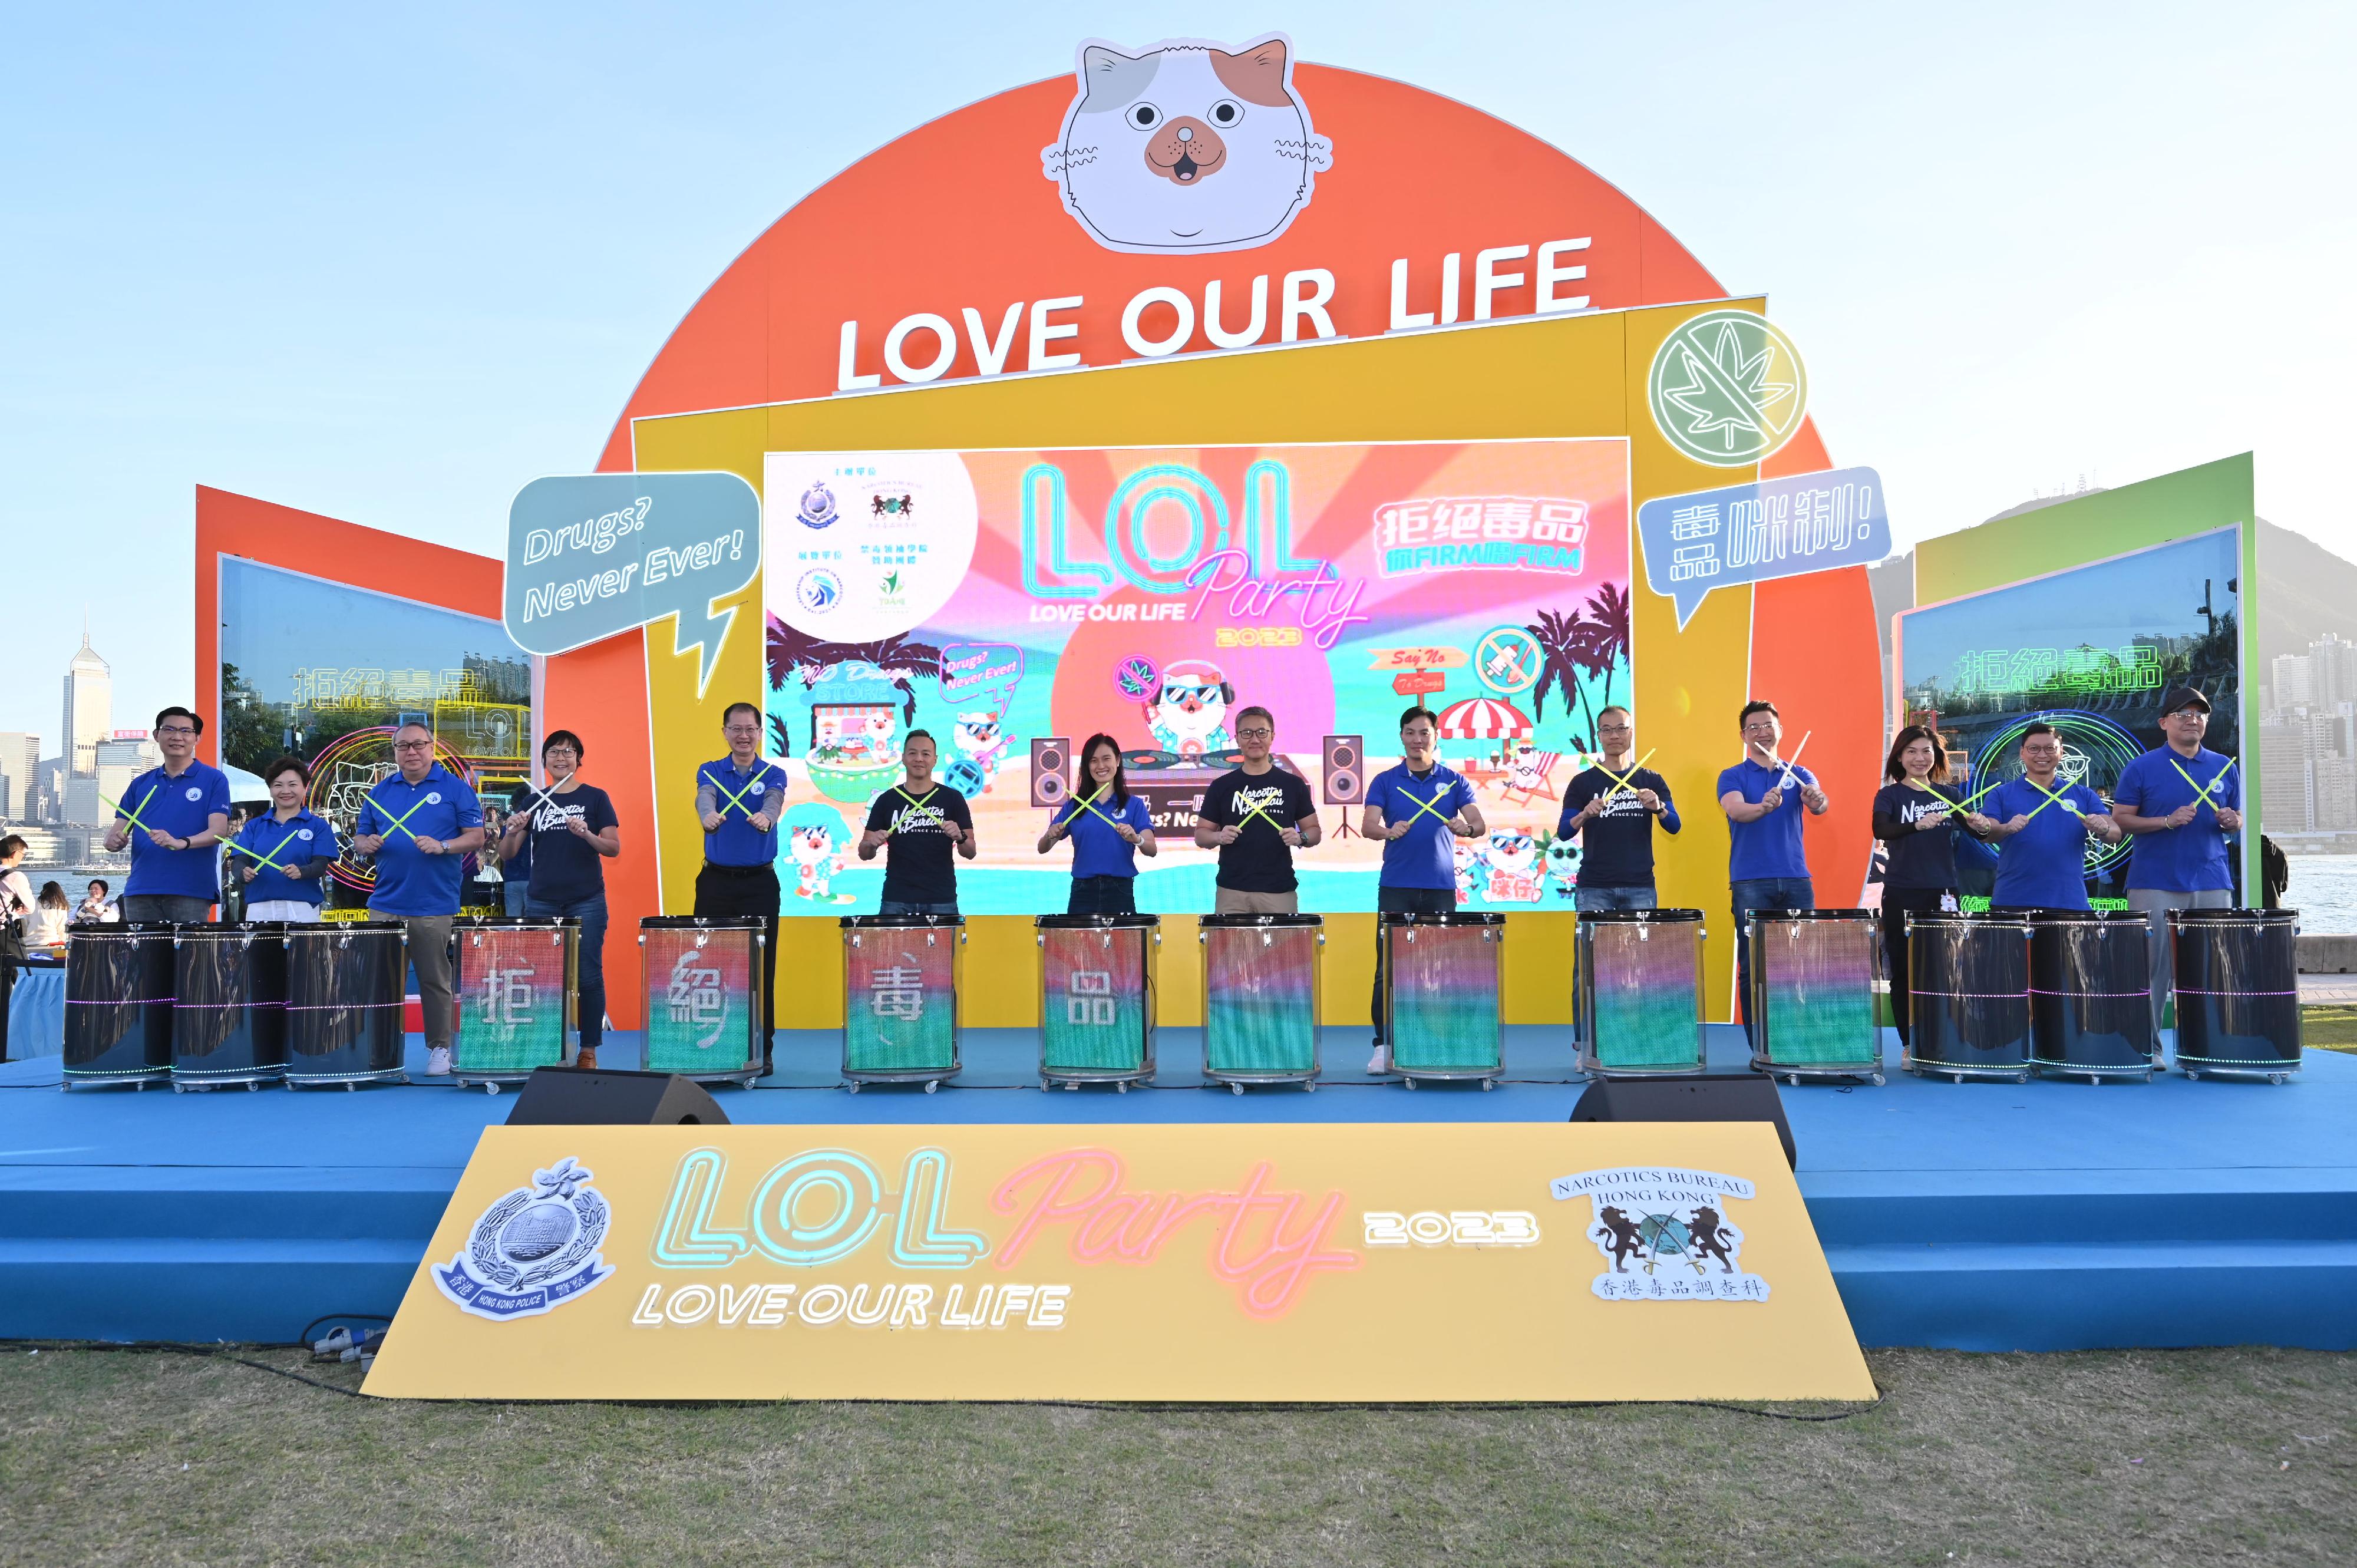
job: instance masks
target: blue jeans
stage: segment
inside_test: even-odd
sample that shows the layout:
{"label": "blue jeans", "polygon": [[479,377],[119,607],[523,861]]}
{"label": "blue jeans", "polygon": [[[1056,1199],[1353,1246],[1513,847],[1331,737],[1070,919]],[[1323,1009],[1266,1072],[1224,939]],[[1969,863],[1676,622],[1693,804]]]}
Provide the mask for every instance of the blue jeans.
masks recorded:
{"label": "blue jeans", "polygon": [[1115,875],[1094,875],[1073,878],[1068,904],[1067,915],[1132,915],[1135,913],[1134,877]]}
{"label": "blue jeans", "polygon": [[901,900],[880,900],[878,910],[879,916],[897,917],[917,917],[923,916],[953,917],[959,914],[958,905],[954,900],[936,903],[922,903]]}
{"label": "blue jeans", "polygon": [[509,879],[502,883],[502,906],[504,913],[511,918],[520,918],[525,914],[528,901],[529,880]]}
{"label": "blue jeans", "polygon": [[526,918],[575,918],[580,921],[578,962],[577,1024],[580,1048],[595,1051],[600,1044],[606,1000],[602,963],[602,950],[608,916],[603,892],[586,899],[565,902],[526,897],[523,913]]}
{"label": "blue jeans", "polygon": [[1756,910],[1809,909],[1815,907],[1812,878],[1803,875],[1735,880],[1731,884],[1731,899],[1738,963],[1738,995],[1747,1036],[1750,1039],[1749,996],[1748,915]]}
{"label": "blue jeans", "polygon": [[1634,910],[1652,910],[1658,908],[1657,892],[1652,886],[1582,886],[1576,887],[1576,908],[1580,912]]}

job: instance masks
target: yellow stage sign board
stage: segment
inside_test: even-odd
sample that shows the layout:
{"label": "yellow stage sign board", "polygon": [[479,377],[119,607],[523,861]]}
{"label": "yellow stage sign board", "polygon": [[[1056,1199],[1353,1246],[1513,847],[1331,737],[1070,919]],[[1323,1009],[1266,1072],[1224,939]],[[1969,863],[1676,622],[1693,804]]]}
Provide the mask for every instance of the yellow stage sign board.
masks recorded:
{"label": "yellow stage sign board", "polygon": [[364,1387],[373,1396],[420,1398],[1461,1401],[1874,1398],[1873,1385],[1790,1170],[1766,1124],[1417,1124],[497,1127],[486,1129]]}

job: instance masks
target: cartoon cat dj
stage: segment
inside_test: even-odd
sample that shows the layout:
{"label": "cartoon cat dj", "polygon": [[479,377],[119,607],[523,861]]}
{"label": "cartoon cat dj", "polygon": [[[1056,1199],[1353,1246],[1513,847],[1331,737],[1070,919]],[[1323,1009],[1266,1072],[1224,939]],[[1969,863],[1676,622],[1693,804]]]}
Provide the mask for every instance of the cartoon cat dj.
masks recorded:
{"label": "cartoon cat dj", "polygon": [[853,895],[832,895],[831,878],[844,869],[843,849],[850,835],[841,816],[833,808],[807,801],[787,810],[779,824],[784,835],[784,848],[796,871],[794,893],[800,898],[845,904],[855,901]]}
{"label": "cartoon cat dj", "polygon": [[1311,199],[1316,171],[1331,166],[1331,143],[1316,134],[1292,81],[1292,48],[1285,35],[1272,34],[1232,52],[1203,39],[1166,40],[1132,55],[1099,39],[1084,43],[1079,51],[1078,89],[1057,142],[1042,150],[1043,173],[1060,185],[1067,209],[1105,248],[1131,253],[1200,253],[1254,248],[1278,237]]}

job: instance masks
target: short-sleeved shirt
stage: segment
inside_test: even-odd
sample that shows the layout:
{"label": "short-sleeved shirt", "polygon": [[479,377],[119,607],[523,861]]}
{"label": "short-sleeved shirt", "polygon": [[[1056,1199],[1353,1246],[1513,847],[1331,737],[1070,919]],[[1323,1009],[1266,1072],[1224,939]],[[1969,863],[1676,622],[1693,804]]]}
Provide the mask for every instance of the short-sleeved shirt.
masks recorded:
{"label": "short-sleeved shirt", "polygon": [[[1797,878],[1810,875],[1803,848],[1803,819],[1806,811],[1800,788],[1817,785],[1813,772],[1795,765],[1788,768],[1796,787],[1786,789],[1778,811],[1748,822],[1730,821],[1730,882],[1767,878]],[[1718,775],[1717,797],[1736,793],[1754,806],[1784,781],[1787,767],[1763,767],[1749,757]]]}
{"label": "short-sleeved shirt", "polygon": [[2085,889],[2084,851],[2089,833],[2081,813],[2103,813],[2106,809],[2099,796],[2083,785],[2070,784],[2055,790],[2061,802],[2050,804],[2048,794],[2027,779],[2014,779],[1999,786],[1985,797],[1978,809],[2002,824],[2021,814],[2033,814],[2033,820],[2018,832],[2001,840],[1992,903],[1997,907],[2085,909],[2090,908]]}
{"label": "short-sleeved shirt", "polygon": [[749,823],[751,815],[762,810],[765,797],[772,791],[782,792],[788,784],[785,773],[775,765],[758,758],[751,770],[739,770],[732,755],[704,764],[697,769],[696,789],[712,788],[716,792],[715,808],[723,816],[722,826],[705,834],[705,854],[707,864],[728,866],[764,866],[773,864],[778,854],[778,827],[774,818],[768,832],[759,832]]}
{"label": "short-sleeved shirt", "polygon": [[324,898],[324,879],[314,877],[287,877],[261,861],[267,858],[277,867],[296,869],[317,858],[333,858],[339,851],[334,831],[326,820],[307,809],[282,823],[271,811],[249,822],[234,841],[253,854],[231,854],[232,873],[242,883],[242,866],[251,865],[259,871],[253,884],[243,884],[246,898],[252,902],[284,901],[320,905]]}
{"label": "short-sleeved shirt", "polygon": [[1315,814],[1316,805],[1306,782],[1297,775],[1275,767],[1255,777],[1238,768],[1223,774],[1206,789],[1198,815],[1214,827],[1241,826],[1239,839],[1221,849],[1215,885],[1238,891],[1282,893],[1297,889],[1290,849],[1279,836],[1280,831]]}
{"label": "short-sleeved shirt", "polygon": [[957,790],[936,781],[929,794],[910,795],[904,785],[885,789],[871,804],[866,822],[867,831],[888,830],[891,834],[885,846],[887,867],[881,896],[882,900],[922,904],[953,903],[957,898],[954,863],[955,847],[943,824],[952,822],[970,832],[974,824],[966,798]]}
{"label": "short-sleeved shirt", "polygon": [[1142,834],[1151,830],[1151,812],[1143,798],[1132,793],[1117,807],[1108,798],[1094,800],[1085,808],[1078,799],[1069,800],[1054,820],[1070,823],[1073,854],[1071,874],[1075,878],[1099,876],[1135,877],[1135,847],[1114,832],[1113,823],[1123,823]]}
{"label": "short-sleeved shirt", "polygon": [[619,822],[608,795],[594,786],[578,785],[567,791],[531,798],[529,810],[530,897],[554,903],[571,904],[603,896],[603,858],[593,845],[572,833],[565,823],[576,818],[594,835]]}
{"label": "short-sleeved shirt", "polygon": [[1407,834],[1384,843],[1379,886],[1406,888],[1454,889],[1453,838],[1446,822],[1475,801],[1473,788],[1461,775],[1437,761],[1424,775],[1415,774],[1405,761],[1378,774],[1370,785],[1364,802],[1380,810],[1387,825],[1407,825]]}
{"label": "short-sleeved shirt", "polygon": [[2223,754],[2203,748],[2190,761],[2166,745],[2133,759],[2122,772],[2113,793],[2115,803],[2145,817],[2165,817],[2200,798],[2209,800],[2185,826],[2136,834],[2133,838],[2127,887],[2185,892],[2232,888],[2226,838],[2212,808],[2240,809],[2239,771],[2228,772],[2233,763]]}
{"label": "short-sleeved shirt", "polygon": [[[528,885],[533,860],[533,835],[527,834],[514,855],[500,857],[500,867],[503,880]],[[507,809],[511,814],[522,811],[537,799],[537,792],[531,786],[520,785],[511,793]]]}
{"label": "short-sleeved shirt", "polygon": [[372,911],[407,918],[454,916],[459,909],[464,855],[451,853],[427,856],[417,846],[417,838],[432,838],[444,843],[482,824],[480,802],[472,788],[437,763],[414,786],[398,771],[372,785],[354,823],[355,836],[382,835],[383,840],[375,860],[376,881],[367,907]]}
{"label": "short-sleeved shirt", "polygon": [[127,823],[135,813],[140,825],[129,826],[132,869],[124,889],[124,897],[192,897],[212,901],[218,899],[218,850],[209,846],[175,851],[155,843],[144,829],[158,829],[175,838],[187,839],[209,830],[212,813],[228,814],[231,807],[227,776],[209,765],[193,760],[177,779],[159,767],[134,778],[122,797],[116,818]]}
{"label": "short-sleeved shirt", "polygon": [[1590,768],[1577,775],[1567,788],[1557,828],[1558,838],[1571,835],[1577,814],[1593,799],[1610,794],[1598,816],[1578,828],[1582,844],[1577,885],[1587,887],[1652,887],[1654,884],[1652,814],[1643,806],[1637,791],[1652,789],[1662,801],[1661,824],[1663,831],[1674,835],[1682,826],[1664,778],[1647,768],[1626,774],[1628,788],[1615,792],[1618,781],[1599,768]]}

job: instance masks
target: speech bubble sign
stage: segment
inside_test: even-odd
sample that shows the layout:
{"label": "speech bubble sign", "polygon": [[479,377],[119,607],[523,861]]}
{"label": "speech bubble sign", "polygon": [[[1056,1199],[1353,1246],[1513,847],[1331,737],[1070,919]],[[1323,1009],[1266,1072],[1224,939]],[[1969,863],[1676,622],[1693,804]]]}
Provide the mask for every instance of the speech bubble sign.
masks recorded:
{"label": "speech bubble sign", "polygon": [[1644,501],[1638,517],[1649,587],[1674,599],[1681,630],[1710,592],[1716,589],[1880,561],[1890,553],[1889,528],[1881,481],[1872,467],[1856,467],[1769,479]]}
{"label": "speech bubble sign", "polygon": [[675,616],[674,652],[698,652],[701,696],[737,611],[712,612],[713,600],[747,588],[760,566],[760,498],[742,477],[723,471],[545,477],[525,485],[511,503],[503,597],[505,628],[519,646],[537,655],[565,652]]}
{"label": "speech bubble sign", "polygon": [[942,650],[942,693],[955,708],[978,703],[987,706],[995,718],[1004,718],[1024,671],[1024,651],[1019,646],[995,644],[945,645]]}

